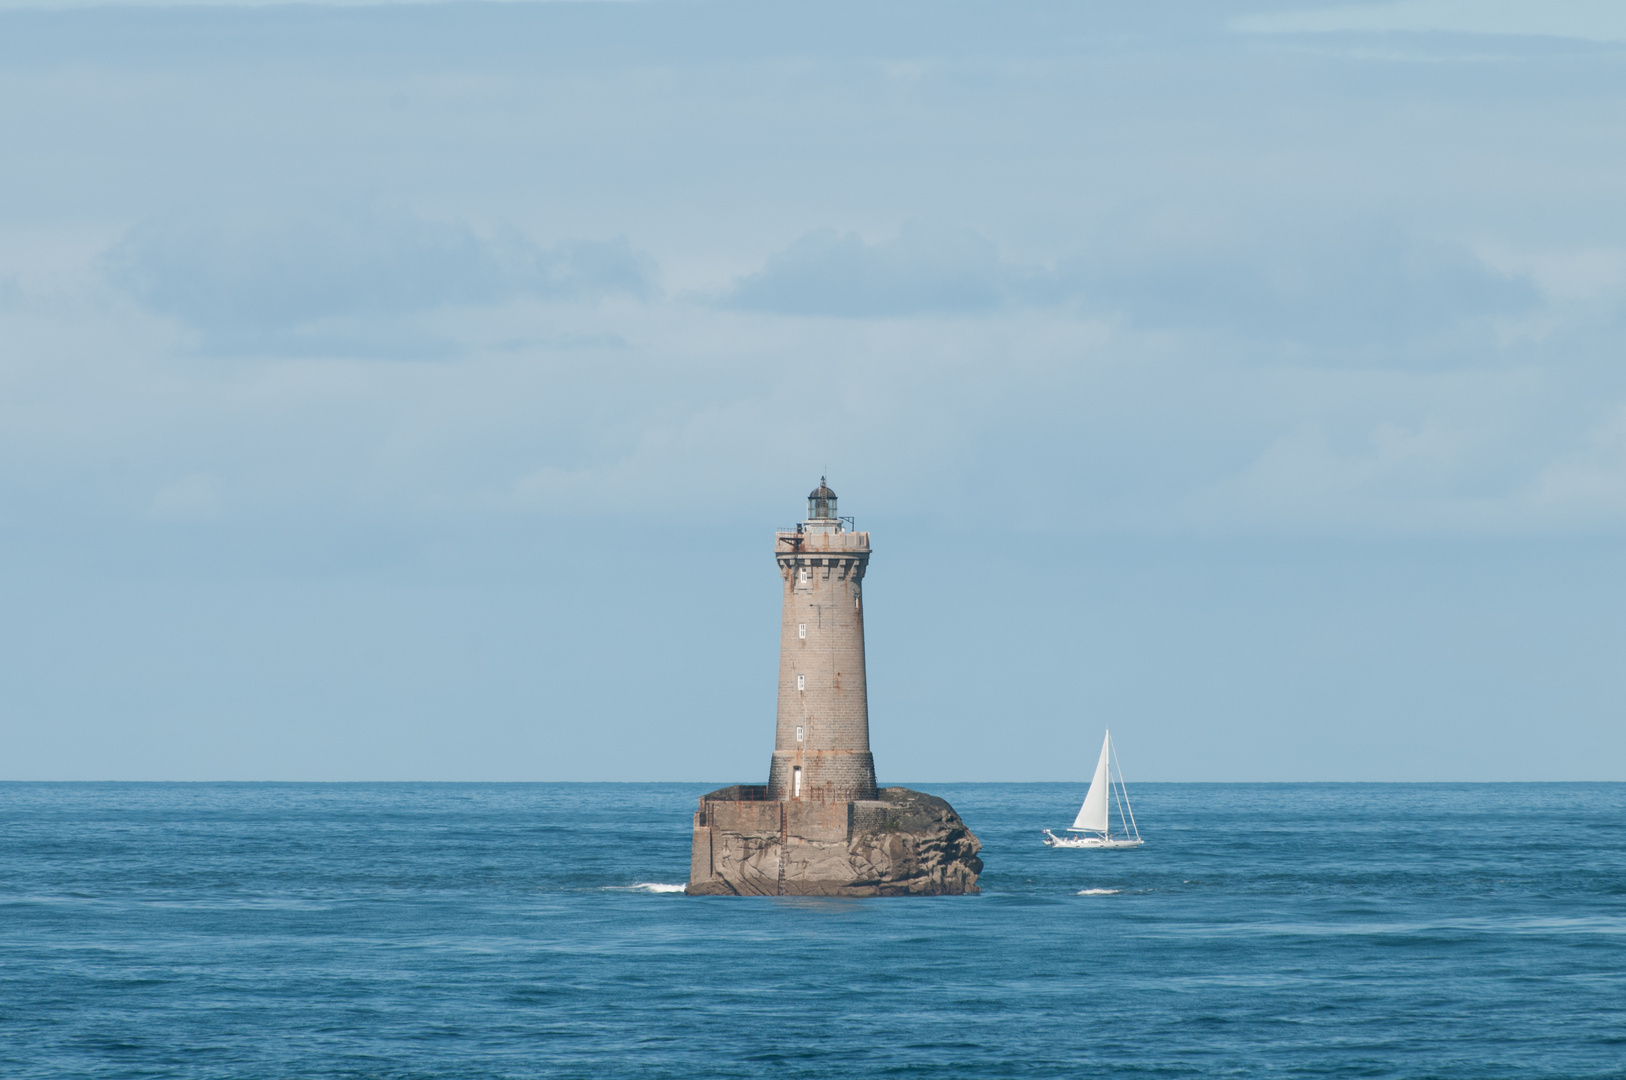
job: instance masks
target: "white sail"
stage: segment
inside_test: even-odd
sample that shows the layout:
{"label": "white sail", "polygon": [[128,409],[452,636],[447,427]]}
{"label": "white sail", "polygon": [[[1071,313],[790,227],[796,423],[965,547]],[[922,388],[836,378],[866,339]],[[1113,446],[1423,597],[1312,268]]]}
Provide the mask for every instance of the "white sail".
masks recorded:
{"label": "white sail", "polygon": [[1070,831],[1090,831],[1106,833],[1108,829],[1109,761],[1110,731],[1104,740],[1099,761],[1086,797]]}

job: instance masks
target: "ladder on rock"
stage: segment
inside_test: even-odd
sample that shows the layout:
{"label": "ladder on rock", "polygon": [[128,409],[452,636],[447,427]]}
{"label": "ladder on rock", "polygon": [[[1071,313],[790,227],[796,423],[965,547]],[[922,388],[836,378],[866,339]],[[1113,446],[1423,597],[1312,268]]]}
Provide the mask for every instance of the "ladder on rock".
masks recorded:
{"label": "ladder on rock", "polygon": [[785,892],[787,861],[786,851],[787,847],[788,818],[786,802],[780,801],[780,842],[778,862],[777,890],[776,895],[783,896]]}

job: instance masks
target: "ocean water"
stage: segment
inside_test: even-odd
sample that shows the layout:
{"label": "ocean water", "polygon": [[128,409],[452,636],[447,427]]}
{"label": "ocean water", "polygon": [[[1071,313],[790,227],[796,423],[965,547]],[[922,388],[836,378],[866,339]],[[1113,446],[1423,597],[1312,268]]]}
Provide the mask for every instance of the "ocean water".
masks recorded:
{"label": "ocean water", "polygon": [[691,808],[708,785],[33,784],[0,784],[0,1075],[9,1078],[618,1077],[1626,1077],[1626,785],[1140,785],[1131,789],[1146,846],[1136,851],[1050,851],[1037,830],[1069,823],[1079,785],[918,784],[949,799],[985,843],[981,897],[867,900],[689,898],[671,890],[686,879]]}

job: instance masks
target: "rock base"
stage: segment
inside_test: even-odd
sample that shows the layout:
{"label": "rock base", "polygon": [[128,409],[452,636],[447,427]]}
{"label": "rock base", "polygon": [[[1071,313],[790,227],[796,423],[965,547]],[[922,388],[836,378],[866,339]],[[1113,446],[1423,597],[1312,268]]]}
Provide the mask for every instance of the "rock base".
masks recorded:
{"label": "rock base", "polygon": [[855,897],[977,894],[976,880],[982,868],[979,841],[945,800],[905,788],[883,788],[875,800],[836,803],[802,799],[768,800],[766,786],[736,786],[702,796],[695,818],[690,879],[686,891],[691,895],[804,895]]}

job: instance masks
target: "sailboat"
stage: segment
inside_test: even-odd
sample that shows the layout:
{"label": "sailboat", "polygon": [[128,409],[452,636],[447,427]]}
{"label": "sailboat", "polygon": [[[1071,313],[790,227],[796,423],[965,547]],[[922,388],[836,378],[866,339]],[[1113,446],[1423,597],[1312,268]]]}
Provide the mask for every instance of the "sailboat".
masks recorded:
{"label": "sailboat", "polygon": [[[1115,779],[1111,765],[1116,759],[1108,730],[1105,737],[1092,782],[1073,825],[1067,831],[1081,835],[1066,837],[1055,836],[1048,828],[1043,830],[1045,845],[1058,848],[1134,848],[1142,844],[1122,779],[1121,767],[1117,769]],[[1115,836],[1111,831],[1110,812],[1113,807],[1108,804],[1115,804],[1121,832]]]}

